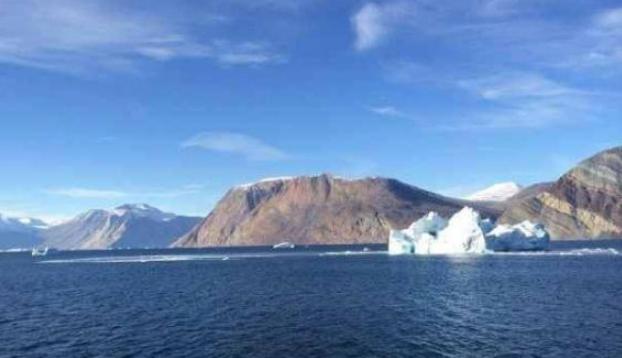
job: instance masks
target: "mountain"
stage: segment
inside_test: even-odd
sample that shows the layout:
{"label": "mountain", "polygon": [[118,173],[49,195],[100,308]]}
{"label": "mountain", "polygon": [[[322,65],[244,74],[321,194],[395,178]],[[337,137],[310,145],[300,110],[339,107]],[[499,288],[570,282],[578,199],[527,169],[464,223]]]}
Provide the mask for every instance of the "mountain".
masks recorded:
{"label": "mountain", "polygon": [[554,239],[569,239],[622,237],[622,146],[599,153],[583,162],[565,174],[556,182],[535,196],[513,202],[500,218],[500,222],[515,223],[526,219],[543,223]]}
{"label": "mountain", "polygon": [[40,241],[40,239],[38,235],[41,230],[47,228],[47,224],[42,220],[31,218],[20,218],[8,217],[0,214],[0,250],[23,248],[30,248],[37,245]]}
{"label": "mountain", "polygon": [[91,210],[78,216],[71,220],[59,225],[53,226],[41,233],[43,240],[43,245],[60,249],[87,249],[130,248],[168,247],[174,239],[188,232],[201,220],[197,217],[186,217],[164,212],[145,204],[130,204],[117,207],[113,210]]}
{"label": "mountain", "polygon": [[525,187],[516,194],[505,200],[505,204],[509,206],[519,201],[528,199],[532,198],[549,189],[553,186],[554,182],[544,182],[535,184]]}
{"label": "mountain", "polygon": [[276,178],[236,187],[228,191],[208,216],[189,233],[175,242],[174,246],[181,247],[271,245],[287,241],[296,244],[335,244],[386,243],[390,228],[404,228],[430,211],[435,211],[444,216],[448,216],[456,212],[466,205],[471,205],[490,217],[497,217],[499,211],[484,204],[444,197],[392,179],[380,178],[369,178],[357,180],[348,180],[325,174],[321,175],[290,178]]}
{"label": "mountain", "polygon": [[506,182],[502,183],[495,184],[487,188],[477,192],[471,195],[466,198],[467,200],[478,201],[485,201],[502,202],[520,193],[523,188],[519,185],[513,182]]}

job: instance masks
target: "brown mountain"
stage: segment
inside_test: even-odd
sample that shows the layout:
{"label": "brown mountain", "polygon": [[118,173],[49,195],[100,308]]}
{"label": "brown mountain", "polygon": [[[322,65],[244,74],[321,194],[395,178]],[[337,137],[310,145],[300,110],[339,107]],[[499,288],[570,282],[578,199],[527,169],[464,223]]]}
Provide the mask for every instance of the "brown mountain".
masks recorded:
{"label": "brown mountain", "polygon": [[173,246],[184,247],[270,245],[286,241],[298,244],[333,244],[386,243],[390,228],[405,228],[415,220],[433,210],[447,217],[468,204],[494,218],[499,215],[499,211],[484,204],[448,198],[411,186],[393,179],[379,178],[370,178],[358,180],[348,180],[326,175],[316,176],[266,180],[253,184],[233,188],[224,196],[208,216],[188,234],[178,240]]}
{"label": "brown mountain", "polygon": [[600,153],[584,161],[564,175],[560,179],[547,189],[535,196],[513,202],[508,208],[500,219],[501,222],[513,223],[527,219],[539,222],[545,225],[553,238],[562,239],[601,238],[622,237],[622,147],[617,147]]}

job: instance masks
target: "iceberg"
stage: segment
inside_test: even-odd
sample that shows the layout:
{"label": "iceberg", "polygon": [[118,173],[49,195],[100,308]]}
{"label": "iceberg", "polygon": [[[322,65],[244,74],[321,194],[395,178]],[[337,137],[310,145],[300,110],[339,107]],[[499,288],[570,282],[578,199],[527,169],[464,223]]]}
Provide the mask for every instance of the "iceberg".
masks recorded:
{"label": "iceberg", "polygon": [[272,246],[273,249],[294,249],[296,245],[290,242],[282,242]]}
{"label": "iceberg", "polygon": [[542,224],[535,224],[529,221],[525,221],[514,226],[506,225],[499,225],[487,234],[487,247],[494,251],[527,251],[544,250],[548,248],[550,239],[549,235]]}
{"label": "iceberg", "polygon": [[549,236],[542,225],[532,223],[528,221],[513,226],[503,225],[495,226],[491,220],[482,218],[478,212],[466,206],[447,221],[435,212],[431,212],[422,218],[416,221],[408,228],[404,230],[391,230],[388,245],[388,251],[390,255],[407,254],[429,255],[434,254],[481,254],[494,251],[520,251],[545,250],[549,243]]}

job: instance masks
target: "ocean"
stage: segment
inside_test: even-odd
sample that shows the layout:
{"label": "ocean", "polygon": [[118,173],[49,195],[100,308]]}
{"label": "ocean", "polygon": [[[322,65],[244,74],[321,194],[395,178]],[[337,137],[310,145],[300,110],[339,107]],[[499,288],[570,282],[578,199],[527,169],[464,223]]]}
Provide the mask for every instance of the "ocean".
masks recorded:
{"label": "ocean", "polygon": [[541,253],[443,257],[387,256],[382,246],[356,247],[318,247],[277,250],[267,248],[184,250],[134,250],[53,252],[44,257],[33,258],[29,253],[0,253],[0,356],[5,357],[151,357],[456,357],[622,357],[622,241],[554,243],[551,252]]}

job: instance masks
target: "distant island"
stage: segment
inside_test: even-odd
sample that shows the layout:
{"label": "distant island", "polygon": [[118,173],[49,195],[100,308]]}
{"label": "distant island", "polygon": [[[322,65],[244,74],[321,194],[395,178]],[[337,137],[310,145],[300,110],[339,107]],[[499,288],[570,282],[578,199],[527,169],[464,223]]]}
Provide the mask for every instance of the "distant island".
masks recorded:
{"label": "distant island", "polygon": [[502,224],[514,225],[526,220],[545,225],[553,240],[622,238],[622,146],[599,153],[580,163],[553,183],[539,183],[524,189],[510,182],[494,186],[465,199],[450,198],[389,178],[376,177],[350,180],[326,174],[311,176],[272,178],[231,188],[206,218],[186,217],[163,212],[146,204],[123,205],[112,210],[92,210],[62,224],[48,227],[41,220],[0,217],[0,249],[41,245],[63,249],[92,249],[158,247],[202,247],[275,245],[286,242],[296,245],[320,245],[386,243],[390,230],[405,228],[431,211],[445,217],[451,216],[466,206],[474,208],[484,217]]}

